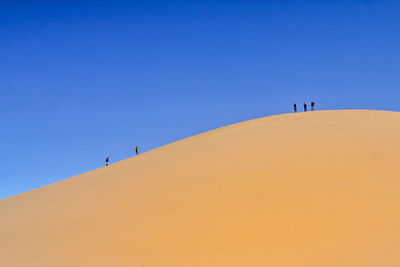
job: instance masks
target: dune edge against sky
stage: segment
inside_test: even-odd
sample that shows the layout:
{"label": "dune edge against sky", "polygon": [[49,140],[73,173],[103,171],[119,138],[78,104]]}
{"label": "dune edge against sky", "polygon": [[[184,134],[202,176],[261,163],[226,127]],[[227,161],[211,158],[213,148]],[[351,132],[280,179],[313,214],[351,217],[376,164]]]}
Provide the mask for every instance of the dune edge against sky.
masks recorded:
{"label": "dune edge against sky", "polygon": [[397,229],[400,219],[398,212],[400,189],[397,152],[400,148],[400,112],[354,110],[340,110],[278,115],[249,121],[224,127],[176,142],[132,158],[23,194],[0,200],[0,264],[7,266],[195,266],[322,266],[395,266],[400,263],[400,258],[396,255],[399,248],[400,233]]}

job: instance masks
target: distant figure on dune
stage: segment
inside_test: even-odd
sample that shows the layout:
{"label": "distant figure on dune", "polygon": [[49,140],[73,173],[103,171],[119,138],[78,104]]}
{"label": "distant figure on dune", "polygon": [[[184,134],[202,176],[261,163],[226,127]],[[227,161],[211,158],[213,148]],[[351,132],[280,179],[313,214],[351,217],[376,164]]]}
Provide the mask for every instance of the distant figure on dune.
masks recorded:
{"label": "distant figure on dune", "polygon": [[307,112],[307,103],[304,103],[304,112]]}
{"label": "distant figure on dune", "polygon": [[140,154],[139,153],[139,147],[137,145],[135,148],[136,155]]}
{"label": "distant figure on dune", "polygon": [[107,157],[105,161],[106,162],[106,166],[110,165],[109,164],[109,157]]}
{"label": "distant figure on dune", "polygon": [[313,102],[311,102],[311,111],[314,111],[315,109],[315,103]]}
{"label": "distant figure on dune", "polygon": [[294,111],[296,114],[297,110],[297,105],[295,103],[293,107],[294,107]]}

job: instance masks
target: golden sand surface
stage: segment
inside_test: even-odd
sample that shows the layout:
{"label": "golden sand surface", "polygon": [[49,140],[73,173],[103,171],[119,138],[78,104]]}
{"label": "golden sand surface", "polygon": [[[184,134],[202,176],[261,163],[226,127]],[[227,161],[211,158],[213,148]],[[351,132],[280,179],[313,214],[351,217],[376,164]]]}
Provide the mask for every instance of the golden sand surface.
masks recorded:
{"label": "golden sand surface", "polygon": [[319,266],[400,266],[400,113],[383,111],[341,110],[278,115],[239,123],[194,136],[123,161],[26,193],[0,200],[0,266],[12,267],[27,266],[49,267],[64,266]]}

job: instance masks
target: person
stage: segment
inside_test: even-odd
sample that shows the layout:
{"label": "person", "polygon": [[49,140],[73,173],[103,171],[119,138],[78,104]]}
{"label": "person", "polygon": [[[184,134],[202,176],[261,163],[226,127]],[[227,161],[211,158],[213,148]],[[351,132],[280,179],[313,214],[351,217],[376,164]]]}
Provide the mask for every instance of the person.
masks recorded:
{"label": "person", "polygon": [[105,161],[106,161],[106,166],[110,165],[109,164],[109,157],[107,157]]}
{"label": "person", "polygon": [[136,155],[140,154],[139,153],[139,147],[137,145],[135,148]]}
{"label": "person", "polygon": [[307,103],[304,103],[304,112],[307,112]]}
{"label": "person", "polygon": [[315,104],[312,100],[311,105],[311,111],[314,111],[315,109]]}
{"label": "person", "polygon": [[297,110],[297,107],[296,102],[293,107],[294,107],[294,111],[296,114]]}

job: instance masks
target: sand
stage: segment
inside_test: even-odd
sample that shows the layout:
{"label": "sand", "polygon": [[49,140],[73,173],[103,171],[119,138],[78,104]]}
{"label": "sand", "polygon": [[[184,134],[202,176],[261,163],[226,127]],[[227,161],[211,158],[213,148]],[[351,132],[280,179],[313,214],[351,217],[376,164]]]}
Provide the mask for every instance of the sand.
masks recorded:
{"label": "sand", "polygon": [[323,111],[273,116],[239,123],[194,136],[123,161],[23,194],[0,200],[0,266],[14,267],[23,266],[201,266],[400,266],[400,113],[383,111],[344,110],[340,111]]}

